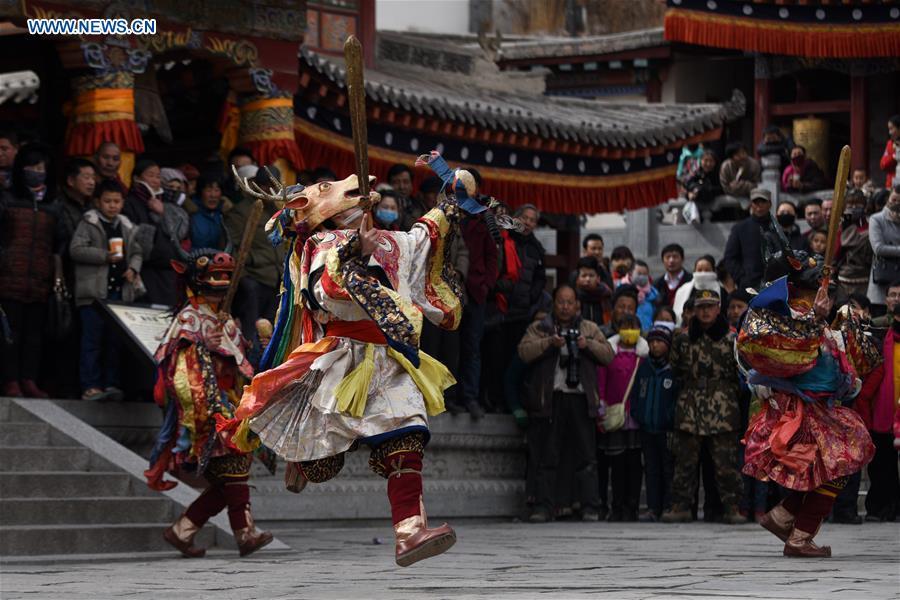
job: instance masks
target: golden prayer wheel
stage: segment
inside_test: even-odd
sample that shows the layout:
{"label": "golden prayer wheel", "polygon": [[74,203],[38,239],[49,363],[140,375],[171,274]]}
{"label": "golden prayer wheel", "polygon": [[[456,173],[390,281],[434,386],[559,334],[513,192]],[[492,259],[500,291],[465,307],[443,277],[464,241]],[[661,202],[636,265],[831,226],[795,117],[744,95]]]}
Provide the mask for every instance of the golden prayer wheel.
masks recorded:
{"label": "golden prayer wheel", "polygon": [[816,162],[824,172],[829,173],[829,158],[828,149],[830,124],[828,120],[810,116],[811,117],[793,120],[793,137],[794,143],[805,147],[808,157]]}

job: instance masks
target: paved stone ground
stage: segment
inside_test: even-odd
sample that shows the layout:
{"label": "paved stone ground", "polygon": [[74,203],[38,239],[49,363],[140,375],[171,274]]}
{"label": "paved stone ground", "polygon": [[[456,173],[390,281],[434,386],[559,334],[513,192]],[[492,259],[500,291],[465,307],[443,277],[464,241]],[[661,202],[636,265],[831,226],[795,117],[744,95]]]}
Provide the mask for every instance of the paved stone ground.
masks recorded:
{"label": "paved stone ground", "polygon": [[[781,555],[781,543],[756,525],[734,526],[703,524],[603,524],[557,523],[540,526],[506,523],[463,523],[457,527],[459,542],[447,554],[403,570],[394,566],[390,529],[384,526],[330,527],[299,525],[275,529],[280,538],[296,550],[291,553],[256,556],[241,560],[234,556],[220,553],[202,560],[170,559],[115,562],[64,563],[40,565],[2,565],[0,596],[4,599],[183,599],[250,600],[352,598],[602,598],[629,599],[744,598],[874,600],[900,597],[900,524],[824,525],[819,541],[833,546],[835,558],[820,560],[785,559]],[[386,543],[372,543],[377,536]]]}

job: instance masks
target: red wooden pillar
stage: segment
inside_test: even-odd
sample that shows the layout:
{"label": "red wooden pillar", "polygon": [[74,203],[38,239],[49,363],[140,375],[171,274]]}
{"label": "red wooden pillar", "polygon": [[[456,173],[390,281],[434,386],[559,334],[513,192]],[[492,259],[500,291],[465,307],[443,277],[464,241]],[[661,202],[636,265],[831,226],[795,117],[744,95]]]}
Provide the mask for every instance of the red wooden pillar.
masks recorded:
{"label": "red wooden pillar", "polygon": [[764,129],[769,125],[770,113],[770,80],[767,78],[759,78],[758,76],[755,80],[754,95],[754,147],[760,143],[762,139]]}
{"label": "red wooden pillar", "polygon": [[850,143],[852,151],[852,168],[857,169],[864,169],[868,171],[868,125],[866,77],[857,75],[851,76],[850,91]]}

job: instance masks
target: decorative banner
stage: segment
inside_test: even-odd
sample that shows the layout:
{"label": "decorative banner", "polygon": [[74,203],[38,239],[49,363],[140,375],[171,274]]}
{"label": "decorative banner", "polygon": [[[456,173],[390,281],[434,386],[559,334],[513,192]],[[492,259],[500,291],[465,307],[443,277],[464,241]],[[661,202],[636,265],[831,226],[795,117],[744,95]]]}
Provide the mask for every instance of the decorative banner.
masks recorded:
{"label": "decorative banner", "polygon": [[846,2],[829,4],[817,2],[797,3],[720,0],[668,0],[668,9],[665,17],[664,36],[668,41],[770,54],[810,57],[863,58],[900,56],[900,6],[892,3]]}
{"label": "decorative banner", "polygon": [[238,133],[238,143],[250,149],[259,165],[273,164],[279,159],[283,159],[295,170],[304,169],[304,163],[295,139],[293,125],[293,99],[288,96],[277,96],[275,97],[257,97],[249,100],[239,106],[240,118]]}
{"label": "decorative banner", "polygon": [[66,134],[65,152],[66,156],[92,156],[102,143],[108,141],[115,142],[122,150],[122,161],[119,172],[124,182],[129,182],[135,156],[144,151],[144,145],[134,117],[134,76],[127,72],[118,72],[106,75],[77,77],[73,82],[75,97]]}

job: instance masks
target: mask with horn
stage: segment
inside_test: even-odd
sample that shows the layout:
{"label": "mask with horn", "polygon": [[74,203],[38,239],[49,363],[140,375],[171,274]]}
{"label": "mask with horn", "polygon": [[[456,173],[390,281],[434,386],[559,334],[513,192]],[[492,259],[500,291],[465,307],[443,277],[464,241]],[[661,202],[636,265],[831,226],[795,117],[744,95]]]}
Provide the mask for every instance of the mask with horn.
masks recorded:
{"label": "mask with horn", "polygon": [[[373,191],[366,197],[360,195],[357,176],[353,174],[341,181],[316,183],[306,187],[298,186],[283,186],[270,174],[270,185],[265,189],[256,182],[240,177],[235,170],[235,179],[243,191],[252,197],[261,199],[265,202],[275,202],[289,210],[294,224],[298,231],[314,232],[326,222],[343,213],[348,213],[342,222],[352,222],[354,209],[359,210],[359,216],[380,200],[380,194]],[[374,187],[375,177],[369,176],[370,188]]]}
{"label": "mask with horn", "polygon": [[211,301],[216,302],[223,299],[229,287],[235,266],[235,262],[231,253],[232,245],[230,241],[224,251],[208,248],[199,248],[186,252],[178,245],[180,259],[171,261],[172,268],[184,278],[187,286],[195,296],[201,296]]}
{"label": "mask with horn", "polygon": [[764,248],[765,282],[772,282],[787,275],[789,283],[799,288],[811,290],[819,289],[823,276],[824,260],[822,256],[791,248],[790,243],[783,229],[770,214],[772,226],[771,231],[764,233]]}

